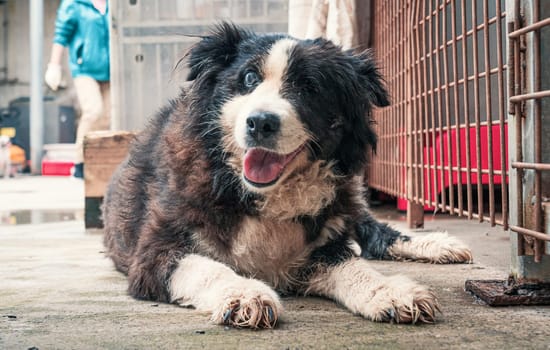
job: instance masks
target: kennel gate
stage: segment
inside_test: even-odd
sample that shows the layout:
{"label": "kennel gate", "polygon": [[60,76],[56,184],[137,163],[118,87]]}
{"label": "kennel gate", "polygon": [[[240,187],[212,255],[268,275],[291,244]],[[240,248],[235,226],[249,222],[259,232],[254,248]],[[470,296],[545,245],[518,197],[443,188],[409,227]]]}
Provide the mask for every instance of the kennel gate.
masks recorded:
{"label": "kennel gate", "polygon": [[374,111],[375,126],[380,139],[378,149],[369,169],[369,186],[397,197],[400,209],[406,209],[409,227],[422,227],[424,210],[433,210],[478,219],[514,232],[511,237],[514,252],[512,259],[512,273],[515,277],[550,280],[550,258],[547,254],[550,229],[550,98],[550,67],[541,65],[541,58],[550,56],[550,2],[515,0],[375,0],[374,45],[392,96],[392,106]]}

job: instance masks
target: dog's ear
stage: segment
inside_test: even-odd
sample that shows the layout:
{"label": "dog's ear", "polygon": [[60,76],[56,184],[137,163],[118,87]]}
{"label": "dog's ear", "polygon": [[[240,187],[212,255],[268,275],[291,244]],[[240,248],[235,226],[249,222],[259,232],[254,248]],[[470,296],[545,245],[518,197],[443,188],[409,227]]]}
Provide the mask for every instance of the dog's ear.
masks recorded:
{"label": "dog's ear", "polygon": [[373,105],[379,107],[390,106],[390,100],[388,92],[385,86],[385,83],[379,69],[372,50],[367,50],[357,54],[349,52],[347,53],[353,56],[355,69],[363,86],[368,102]]}
{"label": "dog's ear", "polygon": [[342,66],[348,78],[343,83],[343,90],[347,92],[344,96],[344,109],[349,118],[338,152],[338,157],[341,168],[346,173],[354,173],[361,170],[367,159],[367,152],[369,148],[376,152],[377,136],[373,128],[372,111],[373,106],[382,107],[390,105],[390,99],[383,80],[371,51],[366,51],[359,54],[348,51],[344,53],[346,63]]}
{"label": "dog's ear", "polygon": [[237,55],[239,43],[252,35],[250,32],[231,23],[225,22],[221,22],[209,35],[201,37],[200,41],[192,47],[188,54],[188,64],[190,71],[187,77],[188,81],[193,80],[205,72],[217,73],[221,70],[229,65]]}

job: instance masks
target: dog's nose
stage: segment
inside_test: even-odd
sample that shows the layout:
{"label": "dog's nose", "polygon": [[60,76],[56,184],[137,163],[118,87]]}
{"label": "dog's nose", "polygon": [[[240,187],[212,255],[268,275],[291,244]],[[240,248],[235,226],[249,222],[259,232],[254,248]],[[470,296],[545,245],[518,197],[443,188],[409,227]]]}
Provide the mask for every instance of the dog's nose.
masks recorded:
{"label": "dog's nose", "polygon": [[280,117],[275,114],[267,112],[256,112],[247,118],[247,133],[252,137],[258,140],[264,138],[268,138],[272,136],[277,133],[280,129]]}

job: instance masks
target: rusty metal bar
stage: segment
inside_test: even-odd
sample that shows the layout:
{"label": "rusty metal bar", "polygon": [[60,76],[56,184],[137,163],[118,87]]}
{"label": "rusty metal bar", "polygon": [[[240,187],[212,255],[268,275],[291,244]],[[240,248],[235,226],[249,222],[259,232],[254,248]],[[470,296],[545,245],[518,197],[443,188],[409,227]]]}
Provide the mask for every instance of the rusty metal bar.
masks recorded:
{"label": "rusty metal bar", "polygon": [[[513,38],[509,37],[510,47],[513,47],[514,63],[514,79],[513,92],[511,96],[521,94],[521,90],[520,43],[520,38]],[[516,123],[516,141],[515,139],[516,155],[515,160],[519,162],[523,162],[522,131],[522,120],[521,107],[519,103],[515,103],[513,106]],[[523,214],[523,184],[522,180],[523,176],[523,172],[521,168],[516,169],[517,182],[516,187],[516,199],[518,211],[516,220],[517,226],[522,227],[524,226]],[[511,32],[520,27],[520,0],[514,0],[514,16],[510,32]],[[525,254],[525,239],[520,233],[518,236],[518,255],[520,256]],[[512,225],[510,227],[514,232],[519,232],[519,231],[512,229]]]}
{"label": "rusty metal bar", "polygon": [[[472,195],[471,172],[471,160],[469,147],[470,143],[470,134],[467,128],[465,133],[466,153],[466,163],[467,171],[466,169],[467,181],[467,206],[468,218],[472,220],[473,200]],[[466,125],[470,125],[469,120],[469,103],[468,84],[466,80],[463,86],[464,92],[464,116]],[[467,38],[464,34],[462,40],[462,45],[463,53],[462,57],[463,63],[463,77],[467,77],[468,73]],[[466,18],[464,12],[466,8],[466,4],[465,0],[461,0],[462,10],[462,29],[465,33],[467,27]]]}
{"label": "rusty metal bar", "polygon": [[[473,60],[474,82],[474,116],[476,125],[475,130],[476,150],[480,150],[476,154],[476,161],[477,169],[482,169],[481,151],[481,131],[479,103],[479,74],[478,59],[477,16],[477,0],[472,0],[472,26],[474,30],[472,34]],[[477,172],[477,200],[479,220],[481,223],[483,220],[483,198],[482,177],[480,172]]]}
{"label": "rusty metal bar", "polygon": [[509,225],[510,230],[521,234],[522,235],[526,235],[542,241],[550,241],[550,235],[539,232],[522,227],[513,225]]}
{"label": "rusty metal bar", "polygon": [[[458,203],[458,215],[463,216],[462,178],[461,165],[461,156],[462,152],[461,148],[460,119],[458,84],[459,79],[458,74],[458,58],[457,47],[456,8],[456,0],[451,0],[452,12],[451,25],[453,65],[454,88],[453,86],[454,96],[454,115],[455,119],[456,147],[455,151],[457,155],[457,181]],[[451,157],[449,161],[452,166],[452,159]],[[451,166],[450,173],[454,173]],[[453,207],[451,207],[451,212],[454,212]],[[449,136],[451,132],[449,129]],[[452,175],[451,180],[452,182]]]}
{"label": "rusty metal bar", "polygon": [[[435,50],[431,53],[432,59],[431,68],[433,68],[433,63],[435,60],[436,73],[434,74],[432,69],[430,69],[433,92],[432,97],[437,92],[437,97],[435,98],[437,105],[437,114],[438,132],[440,143],[439,159],[442,166],[443,164],[443,126],[442,111],[441,107],[442,99],[440,86],[442,85],[441,80],[441,71],[439,61],[439,56],[440,42],[438,26],[439,26],[439,9],[435,9],[435,22],[433,16],[431,16],[432,19],[430,27],[431,33],[435,33],[435,38],[434,42]],[[436,202],[434,206],[444,212],[446,200],[443,177],[443,170],[442,168],[439,175],[436,168],[434,165],[433,173],[434,180],[432,197],[429,197],[430,201]],[[432,115],[432,143],[433,163],[437,165],[437,160],[438,156],[436,146],[437,137],[435,132],[436,126],[435,111]],[[441,181],[441,195],[442,197],[440,205],[438,194],[439,187],[438,185]],[[434,35],[433,34],[429,36],[433,39]]]}
{"label": "rusty metal bar", "polygon": [[[424,169],[426,162],[429,167],[429,151],[425,153],[424,149],[429,142],[429,111],[433,117],[433,96],[431,93],[429,82],[429,77],[431,73],[431,68],[428,61],[429,56],[430,56],[426,49],[426,44],[427,42],[431,52],[431,32],[429,32],[430,39],[428,39],[428,30],[426,30],[427,24],[425,20],[423,23],[422,34],[424,46],[422,44],[423,51],[422,51],[424,91],[426,91],[424,105],[424,110],[423,117],[419,118],[421,122],[420,130],[422,133],[421,141],[422,151],[420,152],[422,169],[421,174],[422,181],[421,184],[421,203],[427,205],[431,195],[430,191],[431,187],[430,174],[424,171]],[[431,4],[432,0],[424,0],[422,8],[424,12],[426,8],[426,1]]]}
{"label": "rusty metal bar", "polygon": [[540,171],[550,171],[550,164],[538,163],[518,162],[512,162],[511,165],[512,168],[523,169],[530,169]]}
{"label": "rusty metal bar", "polygon": [[[534,163],[541,163],[542,159],[542,138],[541,131],[542,127],[541,122],[541,99],[535,99],[534,102]],[[541,172],[535,169],[535,182],[534,186],[535,198],[533,209],[534,230],[539,232],[542,231],[542,219],[541,176]],[[534,77],[534,91],[540,91],[541,87],[541,70],[540,31],[536,29],[533,33],[533,47],[534,65],[533,69]],[[543,241],[534,241],[534,258],[535,262],[540,262],[544,251]],[[540,5],[539,0],[534,0],[533,21],[536,25],[539,20],[539,13]],[[547,24],[550,25],[550,20]]]}
{"label": "rusty metal bar", "polygon": [[[442,12],[442,33],[444,45],[442,45],[443,61],[443,77],[445,85],[445,107],[446,123],[447,143],[446,141],[447,149],[447,158],[449,166],[448,170],[449,194],[449,207],[451,212],[454,212],[454,187],[452,165],[452,136],[451,129],[452,125],[450,108],[449,85],[449,73],[447,49],[447,4],[444,3],[441,10]],[[445,172],[442,166],[441,172],[442,192],[442,202],[443,206],[442,211],[445,211],[446,201],[445,176]],[[443,137],[440,137],[440,163],[441,165],[445,164],[444,159],[444,152]],[[440,135],[442,135],[442,124],[440,124]]]}
{"label": "rusty metal bar", "polygon": [[[485,77],[486,112],[486,117],[488,125],[487,130],[487,137],[488,141],[487,144],[489,179],[489,214],[491,226],[495,226],[495,199],[493,161],[493,149],[492,120],[491,77],[487,74]],[[490,68],[489,35],[488,0],[484,0],[483,5],[484,29],[484,48],[485,72],[489,72]],[[481,154],[477,157],[480,158]],[[481,149],[478,151],[481,153]]]}
{"label": "rusty metal bar", "polygon": [[546,97],[550,97],[550,90],[547,90],[543,91],[539,91],[530,93],[520,94],[513,96],[510,97],[509,100],[511,103],[515,103],[522,102],[527,100],[536,99],[540,99]]}
{"label": "rusty metal bar", "polygon": [[497,55],[497,66],[498,70],[497,81],[498,89],[499,125],[500,147],[500,151],[501,155],[500,160],[501,169],[502,173],[501,178],[501,206],[504,230],[508,230],[508,195],[506,165],[506,160],[505,119],[505,101],[503,75],[503,54],[501,8],[500,0],[496,0],[496,14]]}
{"label": "rusty metal bar", "polygon": [[[534,23],[530,24],[532,25],[525,26],[520,29],[510,32],[508,36],[513,39],[519,38],[520,36],[528,33],[533,31],[537,31],[542,28],[546,26],[550,25],[550,18],[546,18],[546,19],[540,21],[533,19]],[[534,9],[538,11],[538,6],[534,6]]]}
{"label": "rusty metal bar", "polygon": [[[422,204],[420,197],[424,198],[424,179],[423,172],[416,169],[415,173],[416,177],[413,186],[415,189],[415,203]],[[420,116],[423,112],[427,101],[422,102],[419,97],[416,113],[413,116],[413,130],[417,130],[422,131],[423,129]],[[414,134],[414,157],[417,157],[422,167],[423,165],[423,148],[419,141],[422,140],[422,136],[419,140],[418,134]],[[416,81],[418,85],[418,91],[424,91],[425,87],[422,80],[423,64],[422,60],[419,59],[417,71],[418,76]],[[416,48],[416,52],[415,57],[420,57],[421,52],[420,49],[420,25],[418,23],[416,40],[415,44]],[[419,7],[422,1],[417,1],[417,16],[421,12]],[[421,41],[425,44],[425,39]]]}

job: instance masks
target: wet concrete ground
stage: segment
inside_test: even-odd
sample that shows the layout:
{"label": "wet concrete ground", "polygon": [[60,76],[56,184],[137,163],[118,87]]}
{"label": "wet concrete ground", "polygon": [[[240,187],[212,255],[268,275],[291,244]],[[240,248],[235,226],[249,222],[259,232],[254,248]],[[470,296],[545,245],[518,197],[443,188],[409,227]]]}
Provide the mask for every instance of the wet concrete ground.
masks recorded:
{"label": "wet concrete ground", "polygon": [[[126,295],[126,281],[104,257],[101,233],[86,233],[83,224],[83,182],[67,178],[24,177],[0,182],[0,349],[157,349],[395,349],[406,348],[479,349],[550,349],[550,307],[515,307],[493,308],[482,304],[463,290],[465,279],[502,279],[507,276],[510,251],[508,235],[500,228],[440,215],[426,221],[426,231],[444,229],[466,241],[474,251],[475,263],[470,265],[434,265],[373,261],[372,265],[385,274],[402,273],[432,287],[439,297],[444,310],[436,324],[415,326],[372,323],[352,314],[330,301],[317,298],[285,298],[286,313],[276,330],[258,331],[230,329],[208,323],[208,315],[171,305],[133,300]],[[400,229],[404,228],[403,215],[387,208],[374,212],[381,219]]]}

